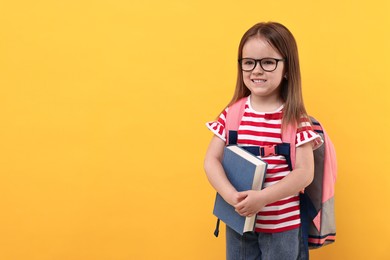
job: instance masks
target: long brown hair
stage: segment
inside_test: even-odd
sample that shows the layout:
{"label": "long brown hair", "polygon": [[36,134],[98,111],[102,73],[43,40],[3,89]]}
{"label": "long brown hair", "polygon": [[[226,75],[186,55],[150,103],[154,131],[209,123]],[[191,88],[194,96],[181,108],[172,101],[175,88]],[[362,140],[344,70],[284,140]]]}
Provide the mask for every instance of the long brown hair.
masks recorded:
{"label": "long brown hair", "polygon": [[[301,78],[297,45],[294,37],[290,31],[282,24],[274,22],[265,22],[263,23],[259,23],[250,28],[243,36],[240,42],[238,52],[238,59],[242,58],[243,47],[248,39],[255,37],[261,37],[265,39],[286,59],[285,66],[285,70],[286,78],[282,79],[280,92],[281,98],[285,104],[284,106],[283,119],[283,128],[290,124],[298,124],[302,116],[307,117],[306,109],[305,109],[302,95]],[[238,72],[236,86],[234,95],[228,106],[229,106],[236,102],[242,98],[250,95],[250,90],[245,86],[241,69],[239,64],[237,63]]]}

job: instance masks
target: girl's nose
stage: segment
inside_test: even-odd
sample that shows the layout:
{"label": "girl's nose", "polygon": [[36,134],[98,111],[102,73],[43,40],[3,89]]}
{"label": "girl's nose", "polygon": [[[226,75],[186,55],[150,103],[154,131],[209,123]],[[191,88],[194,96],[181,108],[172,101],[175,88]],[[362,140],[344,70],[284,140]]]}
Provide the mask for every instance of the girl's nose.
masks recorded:
{"label": "girl's nose", "polygon": [[257,61],[255,65],[255,67],[252,72],[254,73],[263,74],[264,72],[260,64],[260,61]]}

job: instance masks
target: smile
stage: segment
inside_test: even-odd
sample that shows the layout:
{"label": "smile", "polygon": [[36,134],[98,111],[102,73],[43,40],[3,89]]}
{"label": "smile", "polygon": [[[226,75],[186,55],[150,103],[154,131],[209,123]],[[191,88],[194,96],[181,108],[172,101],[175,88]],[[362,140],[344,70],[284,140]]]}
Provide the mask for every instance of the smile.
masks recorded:
{"label": "smile", "polygon": [[257,83],[262,83],[266,82],[266,80],[260,79],[252,79],[252,82]]}

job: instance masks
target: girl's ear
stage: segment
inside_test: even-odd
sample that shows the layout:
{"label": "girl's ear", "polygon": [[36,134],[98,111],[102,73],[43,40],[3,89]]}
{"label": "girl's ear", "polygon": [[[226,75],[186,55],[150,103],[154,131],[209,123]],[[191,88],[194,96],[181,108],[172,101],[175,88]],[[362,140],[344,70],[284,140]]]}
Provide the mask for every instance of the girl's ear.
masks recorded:
{"label": "girl's ear", "polygon": [[283,77],[286,79],[287,79],[287,75],[288,76],[286,72]]}

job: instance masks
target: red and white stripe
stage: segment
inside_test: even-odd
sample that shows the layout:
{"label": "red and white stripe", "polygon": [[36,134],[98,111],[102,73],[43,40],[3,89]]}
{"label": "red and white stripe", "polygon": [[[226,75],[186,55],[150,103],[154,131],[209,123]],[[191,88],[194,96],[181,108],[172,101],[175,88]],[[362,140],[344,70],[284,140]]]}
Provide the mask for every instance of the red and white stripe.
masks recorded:
{"label": "red and white stripe", "polygon": [[226,133],[225,128],[226,116],[228,109],[225,109],[221,114],[217,121],[209,122],[206,125],[214,134],[220,138],[225,142],[226,142]]}

